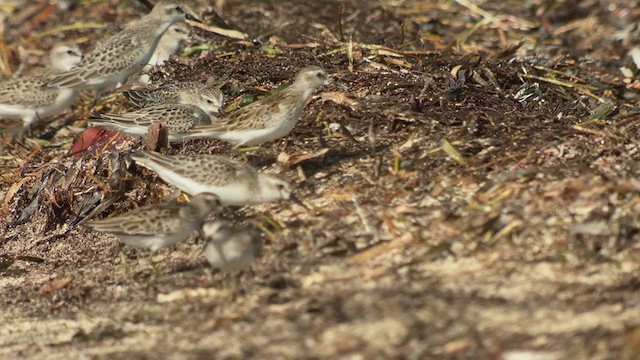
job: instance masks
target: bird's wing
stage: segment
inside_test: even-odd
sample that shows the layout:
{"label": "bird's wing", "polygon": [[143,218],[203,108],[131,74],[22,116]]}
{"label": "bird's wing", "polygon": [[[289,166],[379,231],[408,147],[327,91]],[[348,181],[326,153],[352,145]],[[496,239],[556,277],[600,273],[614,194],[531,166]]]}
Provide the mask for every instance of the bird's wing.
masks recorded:
{"label": "bird's wing", "polygon": [[0,104],[19,105],[29,107],[36,107],[45,104],[52,103],[56,98],[58,94],[57,90],[53,89],[45,89],[41,87],[51,76],[51,72],[45,69],[41,69],[23,77],[8,80],[0,83]]}
{"label": "bird's wing", "polygon": [[146,36],[138,36],[137,32],[143,30],[139,28],[134,29],[126,29],[107,40],[98,44],[92,52],[86,55],[80,63],[68,71],[59,74],[49,81],[46,85],[47,87],[62,88],[73,87],[99,80],[114,75],[120,74],[125,70],[135,72],[137,68],[142,68],[141,60],[148,51],[150,38]]}
{"label": "bird's wing", "polygon": [[256,102],[239,109],[225,117],[219,118],[218,121],[208,124],[195,126],[188,133],[187,137],[206,137],[224,132],[249,130],[256,130],[264,128],[268,125],[267,119],[270,112],[279,110],[279,103],[265,103]]}
{"label": "bird's wing", "polygon": [[177,98],[177,90],[174,86],[164,85],[159,87],[137,90],[128,90],[123,92],[126,98],[134,105],[140,107],[157,104],[162,104],[168,102],[176,102]]}
{"label": "bird's wing", "polygon": [[170,229],[174,228],[180,220],[178,216],[183,205],[171,200],[170,202],[146,206],[132,210],[119,216],[96,220],[88,221],[85,225],[96,231],[112,233],[116,235],[162,235],[171,232]]}

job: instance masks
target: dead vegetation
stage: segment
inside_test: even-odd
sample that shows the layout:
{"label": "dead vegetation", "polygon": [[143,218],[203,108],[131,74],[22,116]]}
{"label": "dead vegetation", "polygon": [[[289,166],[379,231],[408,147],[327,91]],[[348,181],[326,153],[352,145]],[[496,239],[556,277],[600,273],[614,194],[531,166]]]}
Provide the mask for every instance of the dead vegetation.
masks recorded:
{"label": "dead vegetation", "polygon": [[[628,52],[640,38],[636,25],[640,12],[626,1],[508,2],[429,1],[371,2],[353,0],[312,2],[223,2],[222,10],[201,6],[208,24],[249,34],[249,39],[230,38],[198,30],[210,45],[194,47],[151,75],[157,81],[219,79],[231,109],[270,92],[304,65],[319,64],[333,74],[333,82],[308,105],[305,115],[290,137],[268,145],[268,152],[252,154],[248,162],[291,179],[311,211],[287,202],[227,211],[224,216],[235,221],[258,220],[265,227],[265,255],[243,276],[239,291],[229,290],[221,273],[209,273],[194,239],[155,255],[166,275],[154,280],[144,251],[126,249],[128,271],[119,260],[116,239],[91,232],[78,224],[83,218],[116,213],[166,197],[174,191],[150,173],[129,163],[126,152],[144,144],[107,135],[83,152],[69,156],[74,131],[62,126],[83,127],[91,110],[89,99],[40,130],[39,143],[0,143],[0,280],[1,307],[0,356],[148,358],[180,353],[187,358],[334,358],[362,354],[366,357],[518,359],[531,352],[545,359],[635,359],[640,354],[638,296],[640,186],[638,160],[638,80]],[[40,2],[32,7],[0,6],[7,18],[0,50],[0,70],[7,75],[43,56],[55,41],[68,40],[86,47],[144,11],[138,1],[82,1],[74,11],[63,13]],[[209,153],[236,156],[229,147],[213,140],[195,140],[164,150],[169,153]],[[94,111],[126,107],[119,96]]]}

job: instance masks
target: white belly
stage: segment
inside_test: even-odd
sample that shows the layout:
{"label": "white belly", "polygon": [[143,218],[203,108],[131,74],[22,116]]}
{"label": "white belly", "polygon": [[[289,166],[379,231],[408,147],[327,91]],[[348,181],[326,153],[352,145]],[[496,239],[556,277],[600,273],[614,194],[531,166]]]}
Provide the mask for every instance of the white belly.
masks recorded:
{"label": "white belly", "polygon": [[233,143],[237,146],[251,146],[258,145],[281,138],[289,134],[295,126],[296,122],[291,121],[281,124],[280,126],[263,129],[238,132],[231,132],[221,133],[216,137],[222,140]]}
{"label": "white belly", "polygon": [[31,117],[35,118],[36,113],[35,109],[28,109],[22,106],[6,104],[0,104],[0,117],[11,118],[20,118]]}
{"label": "white belly", "polygon": [[223,205],[238,206],[242,206],[259,202],[259,200],[246,185],[238,183],[221,187],[198,182],[165,169],[153,168],[161,177],[165,181],[177,187],[189,195],[193,196],[203,192],[209,192],[214,193],[219,196],[220,200]]}
{"label": "white belly", "polygon": [[23,106],[4,104],[0,104],[0,116],[5,117],[22,118],[24,122],[24,126],[30,126],[35,120],[47,118],[55,115],[74,104],[78,97],[78,92],[73,89],[60,89],[58,96],[54,102],[49,104],[33,108],[27,108]]}

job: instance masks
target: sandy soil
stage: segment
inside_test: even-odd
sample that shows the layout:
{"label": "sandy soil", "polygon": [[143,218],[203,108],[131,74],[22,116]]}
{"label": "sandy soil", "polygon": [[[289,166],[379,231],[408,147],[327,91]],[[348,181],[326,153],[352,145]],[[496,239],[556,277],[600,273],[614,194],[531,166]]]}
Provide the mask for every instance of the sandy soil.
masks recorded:
{"label": "sandy soil", "polygon": [[[573,359],[640,359],[640,225],[639,109],[638,82],[628,51],[640,42],[638,3],[625,1],[510,2],[378,1],[223,1],[218,8],[195,4],[207,22],[248,33],[252,42],[196,31],[210,46],[179,57],[151,73],[154,81],[218,78],[231,109],[276,89],[306,64],[322,65],[333,77],[333,83],[317,93],[289,138],[266,144],[267,151],[251,154],[246,161],[291,180],[311,211],[289,202],[226,210],[223,217],[239,223],[253,221],[264,226],[265,253],[250,270],[236,277],[209,270],[196,237],[153,255],[164,275],[155,278],[146,251],[125,248],[123,263],[115,237],[94,233],[77,223],[89,216],[103,217],[175,195],[175,190],[128,160],[127,151],[143,146],[140,140],[125,139],[108,146],[102,141],[77,156],[67,155],[77,128],[83,128],[91,111],[117,111],[128,106],[120,96],[112,96],[93,110],[89,98],[34,132],[41,140],[18,145],[5,138],[0,148],[0,358],[182,358],[186,359],[285,358]],[[0,4],[0,15],[6,16],[3,45],[11,71],[41,63],[54,41],[78,42],[85,49],[146,11],[141,1],[82,1],[74,10],[62,12],[41,2],[24,7]],[[192,140],[163,152],[222,154],[239,158],[227,145],[211,140]]]}

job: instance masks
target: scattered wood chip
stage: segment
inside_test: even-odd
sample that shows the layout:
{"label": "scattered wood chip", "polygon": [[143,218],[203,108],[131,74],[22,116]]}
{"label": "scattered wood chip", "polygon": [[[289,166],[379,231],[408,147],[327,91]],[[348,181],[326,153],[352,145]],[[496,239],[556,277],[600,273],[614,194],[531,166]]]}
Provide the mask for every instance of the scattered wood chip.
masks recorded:
{"label": "scattered wood chip", "polygon": [[31,26],[35,26],[41,23],[46,23],[49,19],[50,16],[56,8],[56,6],[52,4],[50,4],[44,8],[40,13],[31,20]]}
{"label": "scattered wood chip", "polygon": [[415,206],[410,205],[406,204],[402,204],[395,207],[394,210],[395,213],[400,214],[406,215],[407,214],[417,214],[420,210]]}
{"label": "scattered wood chip", "polygon": [[169,143],[168,136],[168,131],[165,125],[161,122],[157,122],[150,126],[147,133],[144,138],[143,141],[148,150],[155,151],[159,150],[159,149],[168,147]]}
{"label": "scattered wood chip", "polygon": [[227,37],[236,39],[245,40],[249,38],[248,34],[236,30],[230,29],[224,29],[214,25],[210,25],[198,22],[187,20],[186,22],[190,25],[204,30],[210,32]]}
{"label": "scattered wood chip", "polygon": [[473,70],[471,74],[471,78],[482,86],[485,87],[489,87],[489,86],[488,82],[483,79],[477,71]]}
{"label": "scattered wood chip", "polygon": [[404,57],[404,55],[389,49],[381,48],[379,48],[378,51],[378,55],[380,56],[384,56],[400,58]]}
{"label": "scattered wood chip", "polygon": [[387,57],[383,57],[382,60],[388,65],[393,65],[401,67],[406,69],[410,69],[413,68],[413,64],[412,64],[407,61],[400,59],[393,58]]}
{"label": "scattered wood chip", "polygon": [[518,41],[507,48],[499,52],[496,55],[497,58],[503,58],[501,59],[509,58],[517,52],[518,50],[525,42],[524,40],[520,40]]}
{"label": "scattered wood chip", "polygon": [[166,303],[184,300],[198,299],[209,298],[222,297],[227,295],[230,292],[226,290],[221,290],[213,288],[197,288],[193,289],[183,289],[175,291],[165,294],[157,294],[157,303]]}
{"label": "scattered wood chip", "polygon": [[617,108],[615,104],[611,102],[602,102],[598,107],[593,110],[592,111],[591,115],[586,119],[589,120],[594,120],[603,119],[605,118],[613,112]]}
{"label": "scattered wood chip", "polygon": [[396,74],[406,74],[410,72],[406,69],[395,70],[383,64],[364,58],[363,60],[367,63],[367,67],[371,70],[378,71],[385,71]]}
{"label": "scattered wood chip", "polygon": [[283,152],[280,153],[277,158],[277,161],[283,168],[287,169],[297,165],[305,161],[322,157],[330,150],[328,148],[324,148],[316,152],[305,154],[289,155]]}
{"label": "scattered wood chip", "polygon": [[497,91],[502,92],[502,90],[495,76],[491,70],[487,68],[485,68],[484,67],[483,72],[485,76],[494,87]]}
{"label": "scattered wood chip", "polygon": [[443,345],[438,353],[442,354],[453,355],[460,355],[467,351],[473,347],[475,343],[473,340],[464,338],[466,339],[459,339],[451,341]]}
{"label": "scattered wood chip", "polygon": [[458,74],[459,70],[464,66],[462,65],[457,65],[451,69],[450,73],[453,79],[458,79]]}
{"label": "scattered wood chip", "polygon": [[612,230],[609,224],[603,221],[594,221],[590,222],[586,222],[578,224],[573,225],[570,229],[570,234],[575,235],[607,235],[611,234]]}
{"label": "scattered wood chip", "polygon": [[353,72],[353,61],[354,63],[353,54],[353,44],[352,37],[350,34],[347,48],[348,68],[349,72]]}
{"label": "scattered wood chip", "polygon": [[[522,350],[511,350],[507,351],[502,354],[501,359],[506,360],[559,360],[567,357],[566,355],[559,351],[551,351],[529,350],[524,349]],[[628,359],[632,359],[630,356]]]}
{"label": "scattered wood chip", "polygon": [[278,44],[281,46],[286,48],[295,49],[311,48],[315,48],[321,46],[321,44],[317,42],[311,42],[307,43],[302,43],[282,44]]}
{"label": "scattered wood chip", "polygon": [[572,125],[571,128],[573,129],[581,132],[590,134],[601,137],[617,139],[618,140],[622,140],[622,138],[616,135],[612,134],[608,132],[602,131],[584,127],[579,125]]}
{"label": "scattered wood chip", "polygon": [[13,183],[7,192],[5,196],[3,201],[2,208],[0,208],[0,213],[1,215],[5,215],[8,213],[11,200],[16,193],[20,190],[22,186],[29,178],[25,177],[23,177],[18,181]]}
{"label": "scattered wood chip", "polygon": [[624,82],[628,84],[633,80],[631,78],[634,76],[635,72],[634,70],[628,67],[620,67],[619,69],[625,78],[624,81]]}
{"label": "scattered wood chip", "polygon": [[56,278],[44,284],[38,291],[41,294],[50,294],[55,292],[65,287],[71,283],[72,279],[71,277],[62,277],[60,278]]}
{"label": "scattered wood chip", "polygon": [[630,179],[628,180],[622,180],[618,181],[615,185],[615,191],[620,192],[640,192],[640,181],[635,179]]}
{"label": "scattered wood chip", "polygon": [[361,104],[357,100],[350,98],[346,93],[337,91],[335,92],[325,92],[320,95],[320,99],[322,102],[331,101],[337,104],[341,105],[345,105],[349,107],[353,110],[358,109]]}
{"label": "scattered wood chip", "polygon": [[420,137],[416,138],[408,139],[405,143],[401,144],[398,148],[399,153],[405,153],[405,154],[413,151],[420,147],[418,146],[426,141],[427,141],[427,137]]}
{"label": "scattered wood chip", "polygon": [[12,259],[5,260],[1,259],[0,260],[0,274],[5,273],[14,262],[14,260]]}
{"label": "scattered wood chip", "polygon": [[83,22],[78,22],[73,24],[60,26],[49,30],[38,33],[33,34],[29,36],[30,40],[42,38],[61,33],[78,30],[93,29],[102,29],[107,25],[93,22],[81,23]]}
{"label": "scattered wood chip", "polygon": [[389,242],[384,242],[370,248],[354,255],[347,262],[354,265],[359,265],[384,254],[386,254],[395,249],[406,245],[414,240],[413,234],[409,233],[405,233],[405,234]]}
{"label": "scattered wood chip", "polygon": [[442,142],[441,147],[442,149],[445,153],[459,164],[465,166],[467,165],[467,163],[463,156],[458,152],[448,140],[444,139]]}
{"label": "scattered wood chip", "polygon": [[59,189],[65,191],[69,189],[71,185],[75,182],[78,176],[82,172],[84,172],[82,166],[82,161],[77,161],[70,165],[70,166],[67,170],[63,172],[63,174],[54,185]]}
{"label": "scattered wood chip", "polygon": [[340,132],[351,141],[355,143],[357,145],[362,149],[363,149],[367,148],[359,142],[353,135],[349,129],[350,128],[345,127],[344,125],[340,124]]}
{"label": "scattered wood chip", "polygon": [[36,263],[42,263],[46,260],[40,257],[25,255],[21,255],[23,256],[18,256],[14,259],[27,262]]}
{"label": "scattered wood chip", "polygon": [[301,166],[297,166],[296,169],[300,182],[302,182],[306,181],[307,178],[305,173]]}

